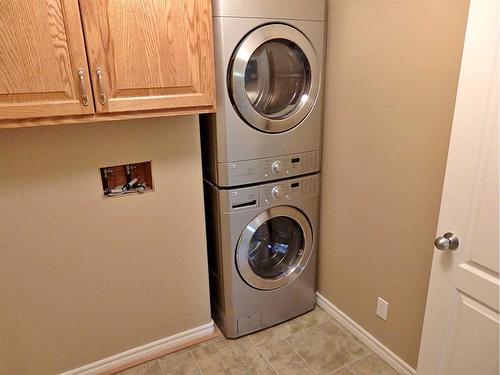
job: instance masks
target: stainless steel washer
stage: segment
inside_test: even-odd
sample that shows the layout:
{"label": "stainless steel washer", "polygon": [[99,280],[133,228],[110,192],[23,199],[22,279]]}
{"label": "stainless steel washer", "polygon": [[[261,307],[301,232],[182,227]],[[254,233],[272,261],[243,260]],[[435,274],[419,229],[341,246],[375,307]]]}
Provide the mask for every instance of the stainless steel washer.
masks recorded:
{"label": "stainless steel washer", "polygon": [[209,260],[212,315],[227,338],[233,338],[277,324],[311,310],[315,304],[316,253],[318,230],[320,174],[272,183],[233,189],[221,189],[205,181],[206,210],[208,217],[207,235]]}
{"label": "stainless steel washer", "polygon": [[250,8],[246,0],[213,0],[214,41],[216,62],[217,114],[202,117],[202,136],[205,178],[219,186],[228,187],[274,180],[319,171],[323,113],[323,71],[326,5],[324,0],[311,0],[305,8],[302,0],[255,0]]}

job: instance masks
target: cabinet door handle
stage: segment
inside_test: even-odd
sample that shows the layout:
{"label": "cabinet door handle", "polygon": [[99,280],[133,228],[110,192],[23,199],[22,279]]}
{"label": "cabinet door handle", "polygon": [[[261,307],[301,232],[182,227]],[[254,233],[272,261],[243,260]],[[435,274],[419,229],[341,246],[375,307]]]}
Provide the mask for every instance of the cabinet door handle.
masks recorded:
{"label": "cabinet door handle", "polygon": [[84,73],[83,69],[78,69],[77,73],[78,75],[81,87],[82,104],[87,107],[89,103],[88,98],[87,90],[86,86]]}
{"label": "cabinet door handle", "polygon": [[96,72],[98,84],[99,94],[99,100],[102,105],[104,105],[106,102],[106,97],[103,79],[104,73],[104,72],[100,67]]}

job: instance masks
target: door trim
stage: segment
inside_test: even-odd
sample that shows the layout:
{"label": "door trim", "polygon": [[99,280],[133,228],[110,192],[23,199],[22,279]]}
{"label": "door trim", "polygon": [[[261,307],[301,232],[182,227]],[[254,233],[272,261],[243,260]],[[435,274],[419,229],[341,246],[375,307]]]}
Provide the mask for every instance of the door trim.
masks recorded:
{"label": "door trim", "polygon": [[[293,27],[283,24],[269,24],[260,27],[250,33],[236,49],[228,70],[228,92],[234,103],[235,109],[243,120],[260,131],[268,133],[277,133],[290,130],[300,124],[313,108],[319,96],[321,77],[317,53],[309,40],[299,31]],[[304,95],[300,102],[290,115],[282,119],[272,119],[264,116],[255,110],[249,101],[245,87],[245,74],[248,63],[255,50],[264,43],[276,39],[284,39],[295,43],[302,51],[306,57],[310,67],[311,81],[307,96]]]}
{"label": "door trim", "polygon": [[[290,206],[278,206],[267,209],[258,215],[245,227],[238,240],[235,255],[237,268],[243,280],[251,286],[258,289],[265,290],[270,290],[285,286],[290,283],[298,277],[308,263],[313,251],[313,233],[311,225],[306,216],[299,210]],[[288,217],[297,223],[301,228],[304,239],[304,247],[299,261],[283,276],[271,279],[266,279],[261,277],[253,272],[248,261],[248,251],[250,242],[256,230],[265,222],[276,217]]]}

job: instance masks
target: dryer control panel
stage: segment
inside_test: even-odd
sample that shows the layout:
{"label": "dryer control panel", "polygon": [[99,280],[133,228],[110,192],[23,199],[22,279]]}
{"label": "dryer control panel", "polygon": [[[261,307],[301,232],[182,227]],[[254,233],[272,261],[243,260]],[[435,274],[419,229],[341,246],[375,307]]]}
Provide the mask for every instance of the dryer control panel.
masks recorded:
{"label": "dryer control panel", "polygon": [[219,186],[235,186],[275,180],[316,172],[320,170],[320,155],[319,151],[308,152],[296,154],[279,156],[270,158],[259,159],[230,163],[218,163],[218,174]]}
{"label": "dryer control panel", "polygon": [[293,202],[306,196],[319,194],[319,174],[312,175],[293,179],[284,180],[258,186],[247,187],[228,190],[219,190],[221,208],[223,212],[232,212],[239,211],[261,207],[262,208],[271,207],[277,205],[282,205],[293,204]]}

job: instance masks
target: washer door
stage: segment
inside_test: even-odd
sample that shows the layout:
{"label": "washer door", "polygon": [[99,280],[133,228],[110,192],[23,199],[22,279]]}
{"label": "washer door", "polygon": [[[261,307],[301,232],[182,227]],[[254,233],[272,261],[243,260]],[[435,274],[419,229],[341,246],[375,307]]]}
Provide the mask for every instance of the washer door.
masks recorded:
{"label": "washer door", "polygon": [[275,133],[287,131],[298,125],[308,114],[314,105],[318,96],[320,80],[320,73],[317,55],[312,45],[304,35],[295,28],[281,24],[269,24],[261,27],[253,31],[244,39],[235,52],[228,73],[228,82],[229,94],[238,113],[247,123],[259,130],[269,133]]}
{"label": "washer door", "polygon": [[236,261],[239,272],[245,281],[250,285],[258,289],[267,290],[279,288],[292,282],[302,271],[309,260],[313,250],[312,230],[309,222],[302,212],[290,206],[281,206],[268,209],[260,214],[250,222],[240,236],[236,251]]}

